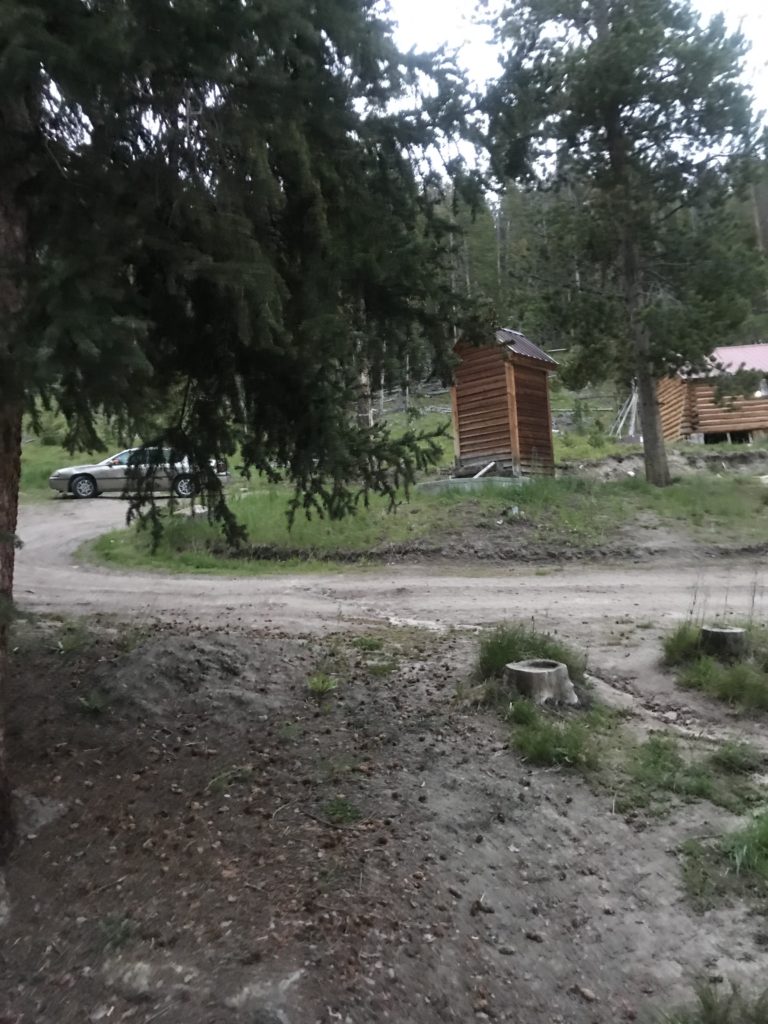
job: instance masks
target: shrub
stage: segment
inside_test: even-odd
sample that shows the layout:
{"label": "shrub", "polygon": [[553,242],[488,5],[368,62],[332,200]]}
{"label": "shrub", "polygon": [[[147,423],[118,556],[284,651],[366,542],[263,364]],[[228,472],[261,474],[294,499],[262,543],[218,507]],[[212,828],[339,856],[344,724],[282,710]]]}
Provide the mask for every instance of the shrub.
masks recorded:
{"label": "shrub", "polygon": [[670,666],[678,666],[691,661],[700,654],[700,627],[691,621],[687,620],[678,625],[663,641],[664,659],[665,663]]}
{"label": "shrub", "polygon": [[707,984],[697,987],[696,1004],[692,1007],[676,1011],[659,1019],[664,1024],[768,1024],[768,991],[753,998],[744,997],[735,987],[723,991]]}
{"label": "shrub", "polygon": [[477,677],[482,680],[500,677],[507,663],[534,658],[555,660],[567,665],[572,682],[584,682],[586,667],[586,656],[551,634],[537,631],[534,627],[523,624],[510,624],[501,626],[489,632],[481,639],[476,670]]}
{"label": "shrub", "polygon": [[515,725],[513,732],[512,745],[528,763],[539,766],[563,765],[586,769],[596,769],[599,759],[593,735],[585,722],[574,719],[557,719],[538,711],[530,702],[520,701],[512,704],[509,716]]}

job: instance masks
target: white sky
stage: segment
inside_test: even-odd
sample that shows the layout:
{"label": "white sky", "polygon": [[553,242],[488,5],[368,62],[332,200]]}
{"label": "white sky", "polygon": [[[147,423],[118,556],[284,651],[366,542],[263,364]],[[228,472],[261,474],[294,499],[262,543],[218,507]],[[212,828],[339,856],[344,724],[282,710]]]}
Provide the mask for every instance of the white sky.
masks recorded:
{"label": "white sky", "polygon": [[[496,76],[498,66],[496,53],[488,43],[489,29],[472,23],[476,0],[390,0],[393,18],[398,24],[396,36],[399,45],[405,49],[432,50],[446,42],[451,48],[461,48],[460,61],[479,85]],[[709,0],[692,0],[708,19],[725,8],[727,26],[732,30],[740,28],[752,45],[745,76],[754,92],[756,110],[768,111],[768,0]]]}

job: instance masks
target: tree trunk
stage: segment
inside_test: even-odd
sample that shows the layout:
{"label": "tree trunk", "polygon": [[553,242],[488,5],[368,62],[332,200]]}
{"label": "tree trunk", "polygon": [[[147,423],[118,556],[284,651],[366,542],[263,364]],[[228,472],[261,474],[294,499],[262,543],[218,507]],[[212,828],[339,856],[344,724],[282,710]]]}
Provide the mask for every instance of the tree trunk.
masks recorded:
{"label": "tree trunk", "polygon": [[21,406],[7,405],[0,408],[0,865],[4,862],[13,845],[15,831],[4,724],[8,689],[8,635],[11,616],[19,483],[21,442]]}
{"label": "tree trunk", "polygon": [[631,238],[627,237],[624,243],[624,281],[639,400],[639,409],[643,440],[646,479],[650,484],[660,487],[668,486],[671,482],[665,445],[655,377],[653,372],[650,341],[647,330],[641,319],[641,283],[636,248]]}
{"label": "tree trunk", "polygon": [[[26,218],[16,199],[16,190],[11,183],[0,181],[0,865],[4,862],[13,844],[15,832],[5,734],[5,716],[8,688],[8,638],[12,606],[20,470],[23,394],[14,337],[18,316],[23,307],[24,275],[27,267],[29,243]],[[5,123],[16,125],[23,123],[18,116],[10,117],[0,103],[0,127]]]}
{"label": "tree trunk", "polygon": [[672,482],[668,464],[655,379],[650,371],[647,356],[636,343],[635,349],[640,418],[642,430],[646,478],[650,484],[660,487],[667,486]]}

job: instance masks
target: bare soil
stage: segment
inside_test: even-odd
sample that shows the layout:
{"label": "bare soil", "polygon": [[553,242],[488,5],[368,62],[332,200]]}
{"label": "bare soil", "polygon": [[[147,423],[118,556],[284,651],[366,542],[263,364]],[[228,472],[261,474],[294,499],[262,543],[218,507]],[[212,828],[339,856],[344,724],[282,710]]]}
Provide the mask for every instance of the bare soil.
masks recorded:
{"label": "bare soil", "polygon": [[[472,712],[453,698],[470,673],[475,639],[402,628],[378,633],[384,649],[365,654],[350,633],[310,638],[224,628],[214,632],[176,622],[137,629],[104,619],[91,624],[22,623],[17,633],[10,741],[24,813],[23,840],[6,873],[12,910],[0,946],[0,1020],[13,1024],[106,1021],[183,1024],[295,1024],[299,1022],[432,1022],[485,1020],[585,1024],[645,1019],[688,995],[694,975],[758,984],[768,968],[763,921],[744,903],[696,915],[683,897],[678,852],[684,838],[720,831],[733,821],[706,803],[689,805],[662,819],[625,819],[612,812],[611,796],[567,772],[532,770],[507,748],[507,730],[491,712]],[[661,694],[632,697],[637,682],[617,679],[604,690],[653,718],[665,705]],[[668,694],[688,728],[712,729],[711,710]],[[338,690],[320,699],[309,694],[306,680],[318,670],[339,678]]]}
{"label": "bare soil", "polygon": [[[661,633],[691,610],[766,613],[760,563],[753,559],[696,561],[685,551],[658,563],[483,571],[468,563],[450,572],[394,567],[370,573],[232,579],[107,572],[71,564],[72,551],[84,540],[120,523],[124,504],[102,501],[37,506],[22,515],[17,595],[23,609],[67,616],[20,623],[15,644],[10,743],[23,816],[22,841],[7,871],[8,900],[0,893],[0,1023],[5,1024],[130,1021],[139,1024],[273,1024],[512,1021],[522,1024],[603,1024],[648,1019],[689,996],[696,976],[762,986],[768,966],[765,919],[743,901],[696,915],[684,896],[678,851],[686,837],[717,834],[736,821],[704,802],[681,806],[664,818],[624,818],[614,812],[612,796],[568,771],[533,770],[507,747],[508,731],[492,712],[470,710],[453,698],[469,676],[479,624],[527,618],[588,649],[600,699],[630,710],[643,729],[670,728],[700,737],[747,738],[766,748],[765,719],[749,721],[676,686],[658,666]],[[339,678],[338,689],[321,700],[308,693],[307,679],[318,671]],[[376,635],[384,649],[365,653],[354,638]]]}

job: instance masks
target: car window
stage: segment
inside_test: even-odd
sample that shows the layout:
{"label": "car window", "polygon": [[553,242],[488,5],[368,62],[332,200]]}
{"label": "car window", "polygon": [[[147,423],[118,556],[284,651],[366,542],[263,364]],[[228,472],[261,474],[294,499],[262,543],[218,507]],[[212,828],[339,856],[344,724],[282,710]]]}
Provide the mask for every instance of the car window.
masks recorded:
{"label": "car window", "polygon": [[132,453],[131,449],[120,453],[107,460],[110,464],[118,464],[122,466],[126,466]]}

